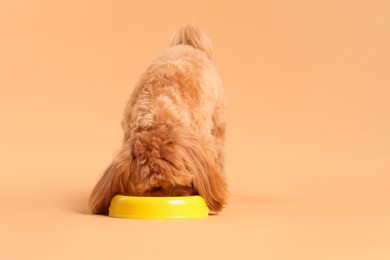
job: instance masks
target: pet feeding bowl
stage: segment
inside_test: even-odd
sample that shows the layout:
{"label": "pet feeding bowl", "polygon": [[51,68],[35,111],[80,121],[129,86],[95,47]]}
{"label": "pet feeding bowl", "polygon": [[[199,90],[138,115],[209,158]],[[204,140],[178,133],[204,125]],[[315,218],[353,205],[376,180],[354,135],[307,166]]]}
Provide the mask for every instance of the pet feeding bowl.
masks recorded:
{"label": "pet feeding bowl", "polygon": [[186,196],[164,197],[153,197],[131,196],[117,195],[112,198],[109,210],[109,216],[118,218],[153,219],[177,219],[196,218],[200,218],[208,216],[208,209],[204,199],[200,196]]}

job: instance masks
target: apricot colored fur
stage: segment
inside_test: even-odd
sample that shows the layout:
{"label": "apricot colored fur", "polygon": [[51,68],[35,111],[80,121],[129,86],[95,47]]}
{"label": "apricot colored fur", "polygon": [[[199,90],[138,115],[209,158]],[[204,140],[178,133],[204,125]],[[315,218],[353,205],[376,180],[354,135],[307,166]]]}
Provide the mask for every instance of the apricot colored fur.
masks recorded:
{"label": "apricot colored fur", "polygon": [[181,28],[174,34],[171,40],[171,46],[156,59],[144,73],[139,80],[125,109],[122,124],[124,135],[122,147],[115,155],[111,164],[103,174],[90,195],[89,203],[91,212],[95,214],[107,214],[111,198],[116,194],[142,196],[164,196],[201,195],[205,200],[210,210],[214,212],[221,211],[226,202],[227,194],[227,188],[224,175],[224,150],[225,128],[225,104],[222,87],[218,74],[211,61],[213,51],[211,43],[207,36],[195,26],[190,25]]}

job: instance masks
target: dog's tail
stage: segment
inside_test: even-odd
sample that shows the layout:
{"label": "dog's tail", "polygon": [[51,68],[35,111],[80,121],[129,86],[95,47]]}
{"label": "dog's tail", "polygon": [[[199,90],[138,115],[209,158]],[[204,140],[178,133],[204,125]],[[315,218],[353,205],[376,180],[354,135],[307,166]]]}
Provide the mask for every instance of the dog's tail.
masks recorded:
{"label": "dog's tail", "polygon": [[213,46],[210,40],[207,35],[200,30],[198,26],[192,25],[187,25],[178,29],[172,36],[170,46],[183,45],[189,45],[204,52],[210,59],[212,59],[213,53]]}

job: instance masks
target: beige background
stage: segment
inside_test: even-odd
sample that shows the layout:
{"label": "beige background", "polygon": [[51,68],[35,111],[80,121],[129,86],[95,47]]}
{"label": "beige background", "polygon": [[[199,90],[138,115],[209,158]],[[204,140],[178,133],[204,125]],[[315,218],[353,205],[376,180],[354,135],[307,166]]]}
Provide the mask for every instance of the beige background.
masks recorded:
{"label": "beige background", "polygon": [[[390,259],[390,77],[390,18],[388,1],[290,1],[286,0],[260,1],[51,1],[45,0],[21,1],[1,0],[0,5],[0,231],[0,259],[117,259],[138,257],[149,259]],[[208,33],[215,46],[215,63],[223,79],[228,100],[227,172],[231,194],[230,204],[220,216],[199,220],[177,221],[148,221],[120,220],[86,214],[86,200],[90,190],[120,144],[122,136],[120,125],[122,110],[135,82],[145,68],[167,46],[170,35],[179,26],[189,22],[197,23]]]}

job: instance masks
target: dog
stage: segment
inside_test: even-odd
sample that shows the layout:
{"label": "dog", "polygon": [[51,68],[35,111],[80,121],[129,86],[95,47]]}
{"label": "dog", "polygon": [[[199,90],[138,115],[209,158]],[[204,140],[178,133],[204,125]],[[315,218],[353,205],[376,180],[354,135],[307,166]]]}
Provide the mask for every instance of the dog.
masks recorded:
{"label": "dog", "polygon": [[139,80],[125,108],[122,123],[124,135],[122,146],[115,155],[110,165],[103,174],[90,194],[89,203],[90,211],[94,214],[107,214],[112,197],[118,194],[133,196],[182,196],[199,195],[203,197],[210,211],[218,214],[226,204],[228,192],[224,169],[224,149],[226,124],[225,113],[226,106],[220,77],[212,63],[213,47],[209,38],[196,25],[188,25],[178,29],[172,36],[169,48],[164,52],[148,67]]}

